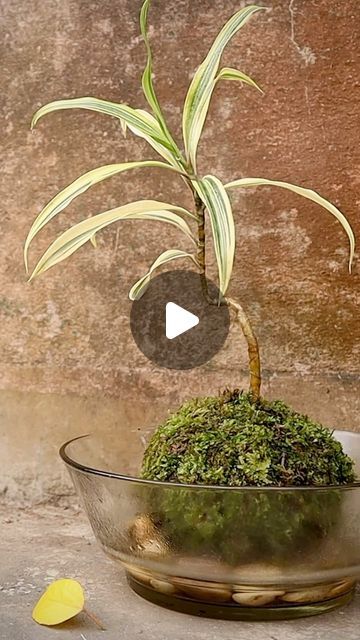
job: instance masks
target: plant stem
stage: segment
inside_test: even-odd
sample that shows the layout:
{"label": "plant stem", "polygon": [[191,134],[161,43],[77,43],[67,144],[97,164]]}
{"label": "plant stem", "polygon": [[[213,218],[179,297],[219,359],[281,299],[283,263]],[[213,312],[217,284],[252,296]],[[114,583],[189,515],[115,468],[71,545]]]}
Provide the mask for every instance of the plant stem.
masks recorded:
{"label": "plant stem", "polygon": [[[249,390],[254,401],[258,400],[260,396],[261,380],[261,367],[258,341],[252,327],[249,319],[242,306],[237,302],[230,298],[224,298],[219,304],[225,304],[230,308],[234,310],[244,336],[247,342],[249,361],[250,382],[249,386]],[[197,218],[198,230],[197,253],[197,258],[200,268],[200,274],[202,290],[207,301],[211,304],[218,304],[218,302],[211,299],[208,289],[206,277],[206,243],[205,220],[205,205],[198,195],[190,181],[188,183],[193,194]]]}
{"label": "plant stem", "polygon": [[260,396],[261,380],[261,369],[259,347],[257,339],[247,315],[239,303],[230,298],[225,298],[226,305],[235,310],[237,319],[241,327],[244,336],[247,342],[249,360],[250,382],[250,389],[249,389],[254,401],[258,400]]}
{"label": "plant stem", "polygon": [[197,193],[193,191],[196,212],[197,218],[198,232],[197,251],[197,259],[199,264],[200,270],[200,275],[202,290],[206,299],[209,300],[209,295],[207,283],[206,278],[206,256],[205,233],[205,205],[200,198]]}

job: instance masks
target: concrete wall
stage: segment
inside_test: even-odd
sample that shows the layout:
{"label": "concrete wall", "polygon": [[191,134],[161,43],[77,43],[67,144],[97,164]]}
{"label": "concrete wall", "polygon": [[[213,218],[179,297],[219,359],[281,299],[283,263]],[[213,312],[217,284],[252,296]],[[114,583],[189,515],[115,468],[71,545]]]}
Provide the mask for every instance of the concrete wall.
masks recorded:
{"label": "concrete wall", "polygon": [[[92,95],[144,108],[139,81],[145,58],[137,21],[141,0],[11,0],[1,0],[1,100],[3,157],[0,181],[2,212],[0,323],[1,375],[0,416],[2,471],[0,490],[6,498],[40,500],[68,491],[66,477],[57,461],[57,446],[68,437],[92,428],[117,428],[125,435],[127,428],[154,423],[159,415],[193,393],[215,392],[224,385],[246,385],[246,354],[242,340],[234,328],[223,351],[203,369],[180,373],[154,368],[137,349],[130,335],[128,289],[162,249],[179,244],[177,233],[156,224],[125,223],[102,232],[96,252],[90,245],[31,285],[26,283],[22,260],[22,245],[31,221],[53,194],[87,169],[112,162],[154,157],[145,143],[129,135],[124,141],[117,121],[87,112],[61,112],[44,119],[33,134],[28,130],[32,113],[40,105],[56,98]],[[359,101],[360,55],[359,51],[360,5],[356,0],[265,0],[272,12],[260,14],[235,38],[223,61],[252,75],[265,90],[265,96],[235,83],[225,83],[216,91],[200,151],[200,169],[226,180],[247,175],[277,178],[312,186],[342,208],[358,233],[360,192]],[[265,394],[285,400],[330,425],[351,429],[359,427],[359,269],[356,263],[351,277],[347,271],[347,242],[341,227],[326,212],[288,193],[264,188],[233,197],[239,244],[230,295],[241,300],[253,320],[262,348]],[[220,26],[243,2],[239,0],[154,0],[150,17],[158,93],[172,128],[180,135],[180,116],[184,95],[195,66],[200,63]],[[31,253],[32,264],[58,232],[82,218],[133,199],[152,197],[190,206],[188,194],[179,179],[153,169],[114,178],[85,194],[41,233]],[[215,274],[212,258],[209,272]]]}

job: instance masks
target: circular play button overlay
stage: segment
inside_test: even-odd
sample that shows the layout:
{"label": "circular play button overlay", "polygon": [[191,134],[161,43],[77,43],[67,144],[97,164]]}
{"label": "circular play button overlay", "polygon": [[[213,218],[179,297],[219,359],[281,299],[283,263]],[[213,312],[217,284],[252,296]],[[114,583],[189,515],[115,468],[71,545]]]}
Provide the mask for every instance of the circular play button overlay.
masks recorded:
{"label": "circular play button overlay", "polygon": [[[160,366],[171,369],[185,370],[200,366],[210,360],[222,347],[228,335],[230,320],[228,307],[209,303],[204,296],[199,275],[190,271],[177,270],[164,273],[153,278],[141,299],[132,303],[130,320],[133,337],[141,352],[150,360]],[[211,299],[215,301],[219,300],[219,291],[215,284],[208,280],[208,288]]]}

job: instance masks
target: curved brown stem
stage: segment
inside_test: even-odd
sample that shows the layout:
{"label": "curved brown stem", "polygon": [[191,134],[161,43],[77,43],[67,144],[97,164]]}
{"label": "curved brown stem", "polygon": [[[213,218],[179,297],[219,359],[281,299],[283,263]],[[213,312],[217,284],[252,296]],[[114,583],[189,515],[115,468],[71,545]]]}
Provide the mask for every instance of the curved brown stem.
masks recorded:
{"label": "curved brown stem", "polygon": [[225,298],[226,304],[236,312],[236,316],[247,342],[249,359],[250,381],[250,391],[255,401],[259,399],[260,395],[261,381],[261,368],[258,341],[250,323],[249,319],[241,305],[237,302],[230,298]]}

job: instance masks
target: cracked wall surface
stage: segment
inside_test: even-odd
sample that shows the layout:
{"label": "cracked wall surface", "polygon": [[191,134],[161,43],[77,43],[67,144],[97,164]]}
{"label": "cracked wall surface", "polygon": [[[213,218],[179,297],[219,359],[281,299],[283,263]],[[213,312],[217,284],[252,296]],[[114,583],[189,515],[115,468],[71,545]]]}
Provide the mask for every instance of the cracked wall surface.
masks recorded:
{"label": "cracked wall surface", "polygon": [[[25,501],[68,491],[67,478],[57,460],[57,446],[65,439],[93,426],[155,424],[157,417],[193,393],[212,393],[227,385],[246,386],[246,350],[235,326],[222,352],[201,369],[184,372],[164,371],[149,363],[137,349],[130,334],[128,290],[161,251],[171,246],[187,247],[173,230],[156,223],[143,226],[131,221],[99,233],[97,250],[87,247],[31,285],[27,284],[22,261],[22,246],[28,227],[44,204],[60,189],[87,170],[105,164],[155,156],[145,143],[129,134],[124,140],[117,120],[91,113],[74,111],[54,114],[41,121],[33,133],[28,129],[32,114],[40,105],[57,98],[92,95],[145,108],[140,82],[145,56],[137,21],[141,0],[98,1],[64,0],[16,0],[0,3],[2,31],[1,48],[2,171],[0,175],[2,222],[0,313],[1,391],[0,408],[2,495]],[[358,234],[360,193],[359,102],[360,53],[357,45],[360,27],[360,4],[355,0],[278,0],[260,2],[272,10],[258,14],[236,37],[224,56],[224,65],[240,68],[254,77],[264,90],[264,96],[236,83],[223,83],[215,92],[199,153],[200,172],[214,174],[224,181],[243,176],[274,177],[313,187],[344,211]],[[314,205],[284,191],[265,188],[233,194],[238,244],[230,295],[241,300],[253,320],[261,344],[265,394],[282,398],[329,425],[357,430],[359,423],[359,268],[356,262],[351,277],[347,270],[348,243],[340,226],[331,216]],[[179,137],[183,99],[194,69],[200,63],[222,23],[244,3],[234,0],[153,0],[150,16],[156,87],[171,127]],[[192,206],[182,181],[156,168],[116,177],[85,193],[41,232],[31,251],[31,265],[59,231],[87,216],[135,199],[152,198]],[[209,250],[209,274],[216,276],[213,254]]]}

